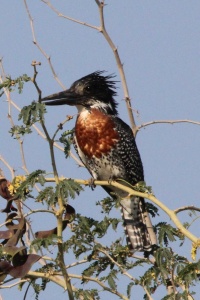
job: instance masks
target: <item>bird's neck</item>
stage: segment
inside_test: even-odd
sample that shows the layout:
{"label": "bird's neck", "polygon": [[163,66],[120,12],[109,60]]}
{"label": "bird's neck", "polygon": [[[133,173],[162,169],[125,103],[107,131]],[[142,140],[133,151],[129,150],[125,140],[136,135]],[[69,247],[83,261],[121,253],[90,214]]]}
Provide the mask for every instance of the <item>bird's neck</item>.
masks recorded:
{"label": "bird's neck", "polygon": [[98,102],[98,101],[93,104],[86,106],[88,105],[82,106],[84,105],[78,105],[76,106],[78,110],[79,115],[82,114],[88,114],[86,113],[90,112],[94,110],[97,110],[107,115],[113,115],[111,116],[117,115],[115,111],[113,109],[110,103]]}

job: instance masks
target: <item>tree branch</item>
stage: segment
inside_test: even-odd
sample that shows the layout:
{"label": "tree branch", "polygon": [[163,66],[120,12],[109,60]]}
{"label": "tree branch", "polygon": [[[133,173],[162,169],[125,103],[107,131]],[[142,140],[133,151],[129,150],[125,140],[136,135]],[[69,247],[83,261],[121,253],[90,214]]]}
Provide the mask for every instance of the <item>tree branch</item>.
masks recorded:
{"label": "tree branch", "polygon": [[185,207],[181,207],[174,210],[175,215],[176,214],[183,211],[188,210],[192,210],[199,211],[200,213],[200,208],[193,206],[183,206]]}
{"label": "tree branch", "polygon": [[112,289],[108,287],[104,284],[97,278],[95,278],[87,276],[71,274],[68,275],[72,278],[75,278],[88,281],[92,281],[96,283],[101,286],[104,290],[109,292],[118,296],[122,299],[125,300],[130,300],[127,297],[116,290]]}
{"label": "tree branch", "polygon": [[[129,194],[129,198],[131,196],[136,196],[148,199],[151,201],[163,210],[171,219],[179,230],[189,239],[193,242],[198,245],[200,241],[200,240],[185,228],[177,217],[175,212],[164,205],[161,201],[151,194],[147,193],[138,192],[131,188],[119,183],[115,181],[101,181],[95,180],[94,183],[95,185],[106,186],[113,186],[125,191]],[[90,184],[88,180],[74,179],[74,181],[80,184],[86,185]],[[55,178],[46,178],[47,183],[48,182],[55,182]],[[60,180],[66,179],[68,178],[60,177]]]}
{"label": "tree branch", "polygon": [[77,261],[75,262],[65,266],[66,269],[77,266],[78,265],[83,264],[88,262],[88,259],[83,259],[79,261]]}
{"label": "tree branch", "polygon": [[0,283],[0,289],[6,289],[11,288],[15,286],[20,284],[21,283],[29,281],[29,279],[22,279],[10,285],[4,285],[4,283]]}
{"label": "tree branch", "polygon": [[41,1],[52,9],[52,11],[56,13],[58,17],[64,18],[75,23],[86,26],[87,27],[97,30],[99,30],[99,27],[95,26],[79,20],[72,18],[61,13],[48,1],[44,0],[41,0]]}
{"label": "tree branch", "polygon": [[11,178],[13,179],[15,175],[15,171],[14,168],[12,168],[8,162],[4,159],[2,155],[0,155],[0,162],[1,160],[3,164],[4,162],[4,164],[9,170],[11,174]]}
{"label": "tree branch", "polygon": [[[25,174],[29,174],[26,163],[24,151],[23,144],[23,142],[19,135],[16,132],[15,134],[16,140],[18,141],[20,150],[21,157],[22,163],[22,169],[27,173]],[[8,103],[8,118],[12,127],[15,125],[12,117],[11,104],[11,102],[10,93],[8,89],[4,88],[4,92],[6,96]],[[5,74],[2,61],[0,61],[0,65],[2,70],[3,76],[5,76]],[[0,75],[0,81],[2,84],[3,80],[2,77]]]}
{"label": "tree branch", "polygon": [[108,257],[110,261],[118,267],[123,275],[127,276],[130,280],[135,282],[137,280],[125,270],[124,269],[121,265],[112,258],[107,251],[101,248],[98,250],[103,253]]}
{"label": "tree branch", "polygon": [[44,278],[49,280],[64,288],[64,289],[66,288],[65,281],[62,276],[59,275],[55,276],[55,274],[44,273],[40,272],[33,271],[29,271],[26,276],[28,278]]}
{"label": "tree branch", "polygon": [[126,103],[128,114],[130,121],[132,129],[134,136],[136,135],[136,124],[134,119],[133,112],[131,105],[131,100],[129,96],[128,88],[124,71],[122,62],[121,61],[117,48],[113,42],[111,38],[106,29],[104,19],[104,5],[105,7],[104,1],[95,0],[96,4],[98,5],[100,17],[100,27],[99,31],[101,32],[108,43],[113,52],[117,65],[119,72],[123,89]]}
{"label": "tree branch", "polygon": [[36,46],[43,55],[47,60],[53,75],[58,84],[64,89],[67,89],[61,81],[56,74],[56,73],[52,64],[51,59],[39,44],[37,41],[35,32],[33,19],[31,15],[30,11],[28,7],[27,2],[28,1],[24,0],[24,3],[29,20],[32,33],[33,41],[34,45],[36,45]]}
{"label": "tree branch", "polygon": [[137,126],[136,131],[136,133],[141,129],[151,125],[160,124],[170,124],[172,125],[178,123],[189,123],[197,125],[200,125],[200,122],[191,120],[183,119],[179,119],[181,120],[161,120],[151,121],[146,123],[140,124],[142,125]]}
{"label": "tree branch", "polygon": [[[63,199],[59,190],[58,193],[58,204],[59,208],[55,215],[56,215],[57,219],[57,235],[59,239],[58,240],[58,263],[61,269],[65,282],[65,288],[68,292],[69,300],[74,300],[73,292],[71,282],[66,269],[65,267],[64,258],[63,248],[62,237],[62,222],[63,222],[62,218],[64,209],[63,200]],[[50,136],[44,122],[41,118],[40,122],[44,132],[47,140],[49,144],[51,161],[56,184],[58,186],[60,181],[58,175],[55,158],[54,149],[54,141]],[[36,64],[33,64],[34,72],[33,80],[32,80],[38,92],[39,100],[40,102],[41,96],[41,91],[38,86],[36,80],[37,75]]]}

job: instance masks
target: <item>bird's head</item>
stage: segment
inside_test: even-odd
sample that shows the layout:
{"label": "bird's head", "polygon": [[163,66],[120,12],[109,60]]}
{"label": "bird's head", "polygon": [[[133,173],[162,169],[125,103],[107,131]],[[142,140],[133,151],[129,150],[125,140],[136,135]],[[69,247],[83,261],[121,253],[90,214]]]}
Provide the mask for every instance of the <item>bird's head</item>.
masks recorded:
{"label": "bird's head", "polygon": [[116,81],[113,80],[114,76],[112,75],[103,76],[104,71],[97,71],[90,74],[74,82],[69,89],[56,94],[53,94],[40,100],[47,105],[67,105],[76,106],[80,109],[81,108],[85,108],[89,110],[93,108],[99,109],[109,114],[116,115],[117,113],[117,104],[113,97],[116,95],[115,86]]}

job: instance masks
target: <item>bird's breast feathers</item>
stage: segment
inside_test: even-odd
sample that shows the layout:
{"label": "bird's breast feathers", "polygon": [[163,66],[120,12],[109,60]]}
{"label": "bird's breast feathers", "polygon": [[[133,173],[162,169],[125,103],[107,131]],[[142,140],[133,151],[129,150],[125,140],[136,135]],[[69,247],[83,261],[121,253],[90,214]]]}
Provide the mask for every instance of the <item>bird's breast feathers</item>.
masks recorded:
{"label": "bird's breast feathers", "polygon": [[79,114],[77,120],[75,129],[76,143],[84,155],[90,158],[94,157],[99,158],[103,156],[101,155],[107,154],[114,148],[119,139],[119,135],[115,128],[115,125],[111,117],[96,109],[90,110],[85,110]]}

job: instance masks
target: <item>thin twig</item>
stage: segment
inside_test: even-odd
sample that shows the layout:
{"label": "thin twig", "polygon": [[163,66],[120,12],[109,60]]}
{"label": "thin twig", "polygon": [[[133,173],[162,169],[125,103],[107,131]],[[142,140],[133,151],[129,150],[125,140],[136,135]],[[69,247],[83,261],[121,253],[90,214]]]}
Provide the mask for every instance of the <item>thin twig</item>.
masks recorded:
{"label": "thin twig", "polygon": [[56,73],[52,64],[50,56],[48,55],[47,54],[44,50],[39,44],[36,38],[36,36],[35,32],[33,19],[31,15],[30,11],[28,7],[27,2],[28,1],[24,0],[24,2],[26,10],[29,20],[32,33],[33,41],[34,45],[36,45],[36,46],[43,55],[47,60],[53,75],[58,84],[64,89],[66,89],[65,85],[64,85],[58,77]]}
{"label": "thin twig", "polygon": [[[32,126],[39,135],[45,140],[47,140],[45,134],[36,126],[38,125],[32,124]],[[83,164],[70,150],[69,156],[73,158],[76,162],[78,165],[82,167],[83,165]],[[59,145],[58,143],[54,142],[54,147],[55,147],[63,152],[64,152],[64,148]],[[16,105],[16,103],[11,100],[11,103],[20,113],[21,111],[20,107]]]}
{"label": "thin twig", "polygon": [[68,275],[72,278],[76,278],[81,280],[90,281],[94,282],[101,286],[104,290],[109,292],[118,296],[122,299],[125,300],[130,300],[127,297],[116,290],[112,289],[108,287],[101,281],[97,278],[86,276],[80,275],[70,274]]}
{"label": "thin twig", "polygon": [[0,283],[0,289],[6,289],[11,288],[15,286],[20,284],[21,283],[29,281],[29,279],[24,279],[20,280],[10,285],[2,285],[4,284]]}
{"label": "thin twig", "polygon": [[[25,157],[23,147],[23,142],[18,134],[15,133],[16,140],[18,141],[21,155],[22,163],[22,168],[28,175],[28,171],[26,165]],[[8,103],[8,118],[10,122],[12,128],[13,126],[14,128],[14,124],[15,125],[12,117],[11,108],[11,101],[9,89],[8,91],[5,87],[4,89],[4,92],[6,96]],[[0,76],[0,82],[2,82],[2,78]],[[1,64],[1,65],[3,69],[2,61]]]}
{"label": "thin twig", "polygon": [[176,300],[176,291],[177,293],[176,288],[176,286],[174,280],[174,268],[173,267],[170,273],[171,273],[170,275],[170,279],[171,285],[167,285],[167,287],[168,295],[169,295],[173,294],[174,298],[174,300]]}
{"label": "thin twig", "polygon": [[135,282],[136,279],[125,270],[124,269],[121,265],[112,258],[107,251],[101,248],[98,250],[103,253],[108,257],[111,262],[117,266],[118,266],[119,270],[120,268],[121,273],[128,277],[129,279]]}
{"label": "thin twig", "polygon": [[48,213],[56,215],[54,214],[56,213],[50,210],[40,209],[34,209],[36,210],[31,210],[31,211],[25,214],[24,215],[25,218],[30,215],[36,213]]}
{"label": "thin twig", "polygon": [[142,285],[143,288],[148,297],[148,300],[153,300],[153,299],[150,294],[146,287],[144,286],[146,285]]}
{"label": "thin twig", "polygon": [[200,125],[200,122],[186,119],[182,119],[178,120],[161,120],[151,121],[146,123],[140,124],[142,125],[137,126],[136,131],[137,132],[141,129],[151,125],[160,124],[173,124],[171,125],[178,123],[189,123],[197,125]]}
{"label": "thin twig", "polygon": [[89,24],[85,22],[83,22],[79,20],[72,18],[61,13],[48,1],[42,0],[40,0],[52,9],[52,11],[54,11],[57,15],[59,17],[64,18],[70,21],[77,23],[81,25],[83,25],[96,30],[99,30],[99,27]]}
{"label": "thin twig", "polygon": [[67,116],[64,121],[61,122],[58,126],[52,138],[52,140],[55,140],[57,134],[60,130],[61,129],[63,128],[63,125],[72,119],[74,118],[71,116]]}
{"label": "thin twig", "polygon": [[187,228],[190,228],[193,223],[197,221],[196,220],[200,219],[200,216],[195,217],[188,225],[187,223]]}
{"label": "thin twig", "polygon": [[9,170],[11,174],[11,178],[13,179],[15,175],[15,171],[13,167],[11,167],[9,163],[4,159],[2,155],[0,155],[0,162],[1,160],[4,164]]}
{"label": "thin twig", "polygon": [[183,211],[188,210],[192,210],[199,211],[200,213],[200,208],[193,206],[183,206],[185,207],[181,207],[174,210],[174,214],[175,212],[176,214]]}
{"label": "thin twig", "polygon": [[119,72],[125,97],[126,104],[132,130],[134,135],[136,134],[136,124],[134,119],[133,112],[131,104],[131,100],[129,95],[128,88],[124,71],[122,62],[121,61],[118,51],[117,47],[116,47],[106,29],[104,19],[104,5],[105,7],[104,1],[95,0],[96,4],[98,5],[100,17],[100,27],[99,31],[101,32],[108,43],[113,52],[117,65]]}
{"label": "thin twig", "polygon": [[88,262],[88,259],[82,259],[84,260],[77,261],[68,265],[65,266],[66,269],[73,267],[78,265],[83,264]]}

